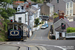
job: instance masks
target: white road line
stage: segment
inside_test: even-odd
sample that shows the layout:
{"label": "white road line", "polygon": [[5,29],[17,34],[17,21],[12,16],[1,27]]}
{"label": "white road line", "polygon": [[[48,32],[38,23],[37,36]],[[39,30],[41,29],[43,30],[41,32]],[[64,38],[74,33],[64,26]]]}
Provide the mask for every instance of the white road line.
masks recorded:
{"label": "white road line", "polygon": [[34,45],[35,46],[39,45],[44,46],[50,46],[62,49],[63,50],[67,50],[67,49],[60,46],[55,45],[51,45],[43,44],[37,44],[33,43],[28,45]]}

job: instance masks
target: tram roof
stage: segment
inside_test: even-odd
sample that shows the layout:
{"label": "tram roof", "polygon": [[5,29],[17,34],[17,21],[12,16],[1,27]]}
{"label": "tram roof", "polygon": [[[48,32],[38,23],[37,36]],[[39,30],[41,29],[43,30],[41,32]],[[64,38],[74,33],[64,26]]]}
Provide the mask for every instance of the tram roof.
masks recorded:
{"label": "tram roof", "polygon": [[13,24],[18,24],[23,25],[23,23],[13,22],[12,23],[8,23],[8,25]]}

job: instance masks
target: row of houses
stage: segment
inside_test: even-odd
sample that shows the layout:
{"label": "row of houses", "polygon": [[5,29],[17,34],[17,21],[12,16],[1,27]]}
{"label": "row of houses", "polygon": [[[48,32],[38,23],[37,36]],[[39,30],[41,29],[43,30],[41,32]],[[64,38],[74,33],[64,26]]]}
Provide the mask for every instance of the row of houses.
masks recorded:
{"label": "row of houses", "polygon": [[[41,13],[42,15],[48,15],[48,16],[51,16],[50,14],[52,14],[54,12],[54,13],[58,13],[58,10],[61,10],[64,11],[64,16],[70,17],[73,16],[75,14],[75,6],[74,5],[75,5],[75,0],[45,0],[43,5],[42,5],[42,7],[41,7]],[[53,10],[52,9],[53,9]],[[51,10],[52,10],[52,11]]]}
{"label": "row of houses", "polygon": [[[18,22],[23,23],[27,25],[30,25],[31,28],[33,28],[35,24],[34,21],[35,23],[35,19],[39,18],[40,14],[40,6],[39,8],[38,4],[29,2],[17,1],[16,0],[13,4],[13,8],[17,11],[15,14],[16,15],[12,17],[8,18],[10,19],[14,19],[15,16],[15,18],[15,20]],[[39,20],[40,22],[42,21],[40,20]]]}

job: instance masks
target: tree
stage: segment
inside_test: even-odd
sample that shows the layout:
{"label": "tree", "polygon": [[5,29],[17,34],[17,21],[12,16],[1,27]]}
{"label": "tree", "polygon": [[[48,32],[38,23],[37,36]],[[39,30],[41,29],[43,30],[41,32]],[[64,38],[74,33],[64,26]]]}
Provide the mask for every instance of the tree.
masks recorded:
{"label": "tree", "polygon": [[35,23],[37,26],[39,22],[39,18],[35,19]]}
{"label": "tree", "polygon": [[30,0],[36,2],[38,1],[36,0]]}
{"label": "tree", "polygon": [[7,19],[8,18],[13,15],[13,13],[17,12],[14,10],[16,9],[8,8],[6,11],[4,8],[0,8],[0,12],[1,16]]}
{"label": "tree", "polygon": [[17,12],[14,10],[16,9],[8,8],[6,11],[9,17],[13,15],[13,13]]}
{"label": "tree", "polygon": [[0,0],[0,3],[3,7],[4,8],[6,9],[7,4],[12,2],[10,1],[12,0]]}

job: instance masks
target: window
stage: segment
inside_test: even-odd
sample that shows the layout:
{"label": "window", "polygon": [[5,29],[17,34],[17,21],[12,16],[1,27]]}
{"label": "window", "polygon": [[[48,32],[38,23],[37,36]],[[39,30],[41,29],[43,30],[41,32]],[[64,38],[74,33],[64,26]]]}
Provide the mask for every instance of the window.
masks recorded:
{"label": "window", "polygon": [[28,17],[26,13],[25,15],[25,22],[29,21],[28,20]]}
{"label": "window", "polygon": [[22,20],[20,16],[18,20],[19,22],[20,23],[21,23],[21,19]]}
{"label": "window", "polygon": [[21,6],[21,7],[23,11],[23,6]]}
{"label": "window", "polygon": [[70,4],[70,7],[72,7],[72,1]]}
{"label": "window", "polygon": [[70,13],[72,13],[72,10],[70,10]]}
{"label": "window", "polygon": [[67,8],[69,8],[69,3],[67,3]]}
{"label": "window", "polygon": [[67,16],[69,12],[67,10]]}
{"label": "window", "polygon": [[20,11],[20,8],[18,8],[18,11]]}
{"label": "window", "polygon": [[57,3],[59,3],[59,0],[57,0]]}

